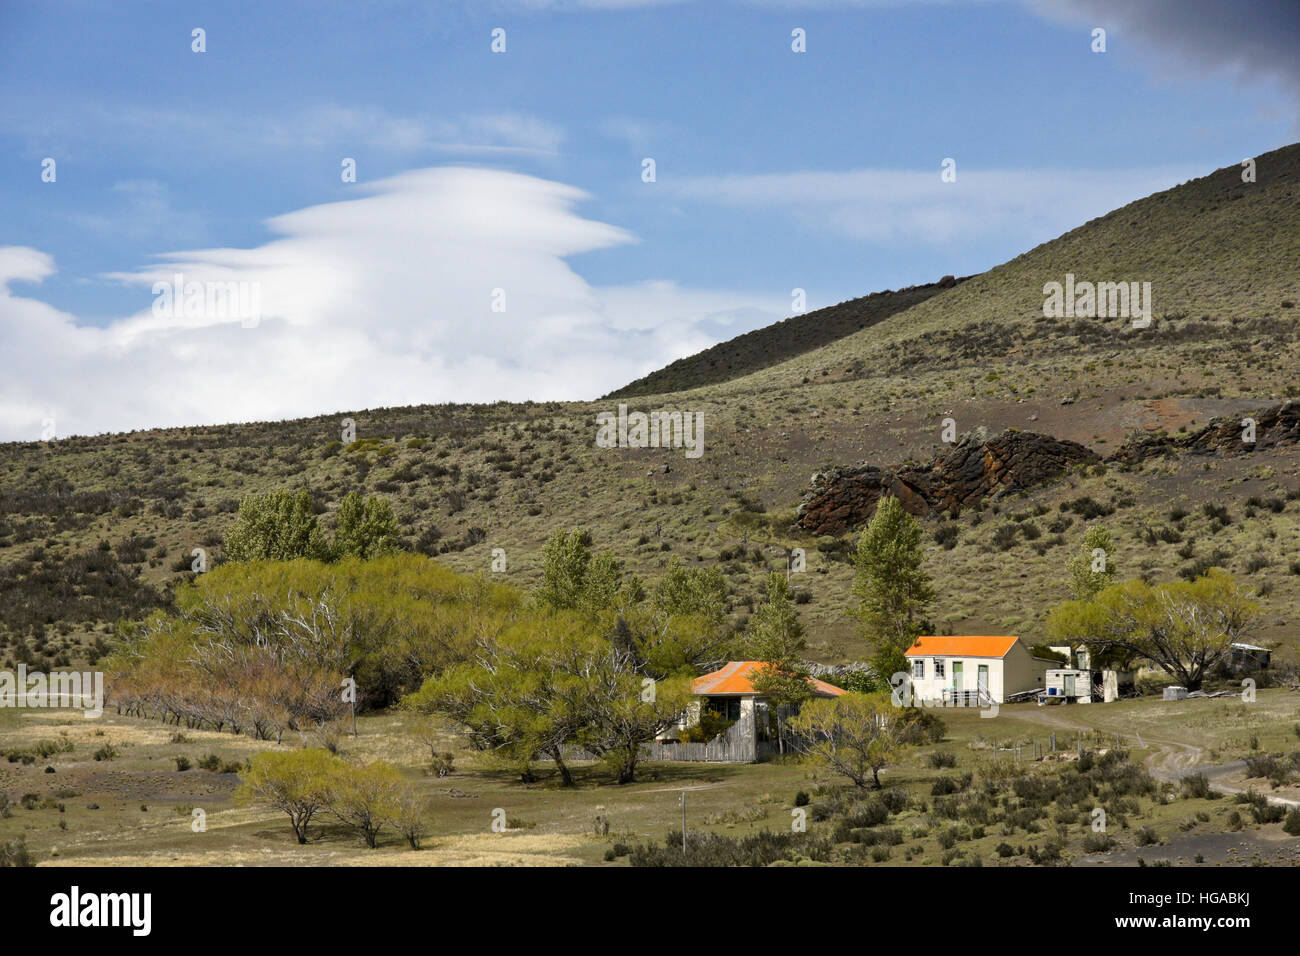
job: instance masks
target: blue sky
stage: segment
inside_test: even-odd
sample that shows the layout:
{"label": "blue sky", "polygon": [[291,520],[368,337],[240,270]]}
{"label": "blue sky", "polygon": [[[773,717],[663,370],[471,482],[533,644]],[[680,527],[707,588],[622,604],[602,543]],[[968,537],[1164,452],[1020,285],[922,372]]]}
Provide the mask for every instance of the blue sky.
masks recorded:
{"label": "blue sky", "polygon": [[[873,291],[986,269],[1132,199],[1296,140],[1295,8],[1279,1],[1225,6],[1083,0],[927,3],[819,2],[444,2],[432,4],[0,3],[0,288],[0,326],[8,345],[0,362],[0,439],[35,438],[44,419],[57,419],[59,434],[286,416],[418,401],[592,397],[667,361],[789,314],[792,288],[806,288],[809,309]],[[233,277],[260,283],[263,313],[256,327],[217,321],[151,321],[152,283],[177,268],[191,277]],[[956,159],[957,182],[940,183],[940,162]],[[1107,29],[1105,54],[1090,50],[1092,28]],[[356,159],[357,182],[341,182],[340,162]],[[506,30],[506,53],[491,52],[491,30]],[[806,30],[807,53],[791,51],[792,29]],[[505,313],[487,308],[493,289],[506,290]],[[193,28],[206,30],[206,53],[191,51]],[[43,159],[56,160],[56,182],[41,182]],[[643,158],[655,159],[656,182],[642,182]]]}

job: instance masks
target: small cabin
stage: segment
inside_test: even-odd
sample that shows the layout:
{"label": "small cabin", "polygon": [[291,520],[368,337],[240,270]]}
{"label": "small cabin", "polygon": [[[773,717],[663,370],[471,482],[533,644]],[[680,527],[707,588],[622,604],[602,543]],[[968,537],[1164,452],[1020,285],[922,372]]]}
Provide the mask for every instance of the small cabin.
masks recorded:
{"label": "small cabin", "polygon": [[1271,652],[1267,649],[1259,646],[1246,643],[1235,642],[1230,645],[1230,659],[1233,670],[1239,673],[1267,669],[1271,662]]}
{"label": "small cabin", "polygon": [[[719,669],[694,679],[692,687],[694,699],[675,726],[662,732],[650,746],[651,760],[703,760],[729,762],[748,762],[757,760],[773,749],[771,732],[773,722],[769,700],[754,687],[752,680],[767,665],[760,661],[731,661]],[[681,743],[678,739],[683,730],[701,725],[707,711],[714,726],[725,726],[725,730],[708,743]],[[809,678],[809,689],[813,697],[832,698],[845,694],[843,689],[814,678]]]}
{"label": "small cabin", "polygon": [[1093,676],[1090,670],[1075,668],[1053,668],[1047,670],[1045,677],[1046,685],[1043,693],[1040,697],[1040,702],[1087,703],[1092,702],[1092,691]]}

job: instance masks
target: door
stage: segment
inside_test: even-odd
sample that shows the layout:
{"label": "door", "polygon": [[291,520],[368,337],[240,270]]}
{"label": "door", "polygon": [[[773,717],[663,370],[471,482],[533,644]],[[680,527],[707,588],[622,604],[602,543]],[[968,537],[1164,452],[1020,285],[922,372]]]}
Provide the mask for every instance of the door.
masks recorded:
{"label": "door", "polygon": [[1072,674],[1063,675],[1064,692],[1064,696],[1069,697],[1076,697],[1076,675]]}
{"label": "door", "polygon": [[988,665],[978,665],[977,676],[977,685],[981,702],[987,699],[991,699],[989,696],[989,672]]}
{"label": "door", "polygon": [[959,661],[952,662],[952,688],[955,696],[961,692],[964,688],[963,671],[963,662]]}

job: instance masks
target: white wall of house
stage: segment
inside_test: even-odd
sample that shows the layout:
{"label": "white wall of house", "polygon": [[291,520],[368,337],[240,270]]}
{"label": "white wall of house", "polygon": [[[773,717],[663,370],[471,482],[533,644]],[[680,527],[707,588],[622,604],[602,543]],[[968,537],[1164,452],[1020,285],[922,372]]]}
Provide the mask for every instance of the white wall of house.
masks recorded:
{"label": "white wall of house", "polygon": [[1054,668],[1047,669],[1045,689],[1046,696],[1074,700],[1081,703],[1090,703],[1092,698],[1092,675],[1090,671],[1073,668]]}
{"label": "white wall of house", "polygon": [[[1046,669],[1055,663],[1034,658],[1022,643],[1016,642],[1004,658],[948,656],[909,657],[913,667],[912,690],[915,698],[929,702],[942,701],[946,689],[973,691],[979,688],[980,667],[987,667],[987,689],[994,702],[1002,703],[1006,696],[1044,687]],[[917,661],[924,661],[924,677],[917,677],[916,666]],[[954,678],[957,663],[961,665],[959,683]],[[936,661],[942,665],[942,676],[936,673]]]}
{"label": "white wall of house", "polygon": [[[1002,701],[1004,684],[1004,661],[998,658],[976,657],[927,656],[919,658],[909,658],[913,668],[912,686],[913,696],[924,701],[942,701],[945,690],[976,690],[979,685],[979,667],[988,667],[988,692],[995,701]],[[924,663],[924,677],[918,679],[916,666],[919,661]],[[960,665],[960,678],[955,680],[954,676],[958,671],[956,665]]]}

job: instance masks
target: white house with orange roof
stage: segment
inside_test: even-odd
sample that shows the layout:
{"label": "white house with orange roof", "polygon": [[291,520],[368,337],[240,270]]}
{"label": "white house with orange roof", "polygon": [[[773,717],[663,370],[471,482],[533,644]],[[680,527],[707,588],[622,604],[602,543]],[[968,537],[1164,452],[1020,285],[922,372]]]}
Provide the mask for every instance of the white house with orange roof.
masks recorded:
{"label": "white house with orange roof", "polygon": [[919,703],[950,705],[981,706],[1004,703],[1008,697],[1045,688],[1047,668],[1060,667],[1059,661],[1036,658],[1018,636],[936,636],[921,636],[905,653],[911,668],[910,676],[913,699]]}
{"label": "white house with orange roof", "polygon": [[[752,680],[765,663],[758,661],[732,661],[717,670],[693,680],[692,691],[695,699],[677,725],[676,733],[699,724],[705,709],[732,723],[725,733],[709,744],[667,744],[676,736],[673,730],[662,733],[653,750],[654,759],[691,759],[756,760],[766,749],[768,718],[768,701],[753,685]],[[809,683],[814,697],[836,697],[846,693],[843,689],[811,677]]]}
{"label": "white house with orange roof", "polygon": [[[697,678],[692,683],[692,693],[699,699],[692,709],[697,720],[700,707],[706,707],[718,713],[726,719],[740,721],[748,717],[752,720],[756,708],[766,706],[766,701],[753,685],[752,680],[755,675],[765,664],[759,661],[731,661],[718,670]],[[835,697],[846,693],[843,689],[811,677],[809,681],[814,697]]]}

